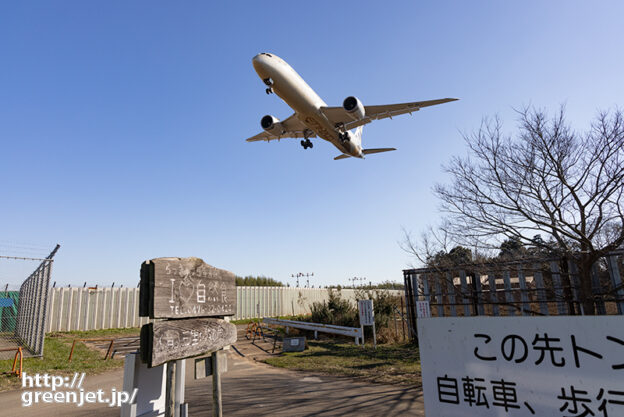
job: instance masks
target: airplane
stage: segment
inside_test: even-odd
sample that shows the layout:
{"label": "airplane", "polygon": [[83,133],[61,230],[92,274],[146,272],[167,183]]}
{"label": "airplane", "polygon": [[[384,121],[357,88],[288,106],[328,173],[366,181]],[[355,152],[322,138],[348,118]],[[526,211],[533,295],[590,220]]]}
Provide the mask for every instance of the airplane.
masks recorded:
{"label": "airplane", "polygon": [[305,149],[314,147],[309,138],[319,137],[333,144],[342,153],[333,160],[345,159],[351,157],[363,159],[365,155],[396,150],[396,148],[384,148],[362,149],[362,130],[364,125],[374,121],[417,111],[422,108],[458,100],[453,98],[385,105],[364,106],[356,96],[348,96],[341,107],[329,107],[288,63],[274,54],[268,53],[259,53],[252,60],[253,67],[266,86],[266,94],[275,93],[296,112],[282,122],[271,114],[262,117],[261,126],[265,131],[246,140],[249,142],[278,140],[286,138],[301,138],[301,146]]}

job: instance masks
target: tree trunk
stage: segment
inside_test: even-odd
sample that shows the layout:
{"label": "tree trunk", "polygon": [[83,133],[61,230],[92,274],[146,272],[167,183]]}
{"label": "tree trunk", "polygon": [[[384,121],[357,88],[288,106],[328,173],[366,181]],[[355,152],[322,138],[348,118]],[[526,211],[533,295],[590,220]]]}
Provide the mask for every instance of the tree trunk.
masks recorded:
{"label": "tree trunk", "polygon": [[595,260],[591,257],[585,254],[581,254],[581,255],[577,262],[580,286],[579,293],[580,302],[583,307],[583,311],[585,315],[596,315],[591,276],[591,268]]}

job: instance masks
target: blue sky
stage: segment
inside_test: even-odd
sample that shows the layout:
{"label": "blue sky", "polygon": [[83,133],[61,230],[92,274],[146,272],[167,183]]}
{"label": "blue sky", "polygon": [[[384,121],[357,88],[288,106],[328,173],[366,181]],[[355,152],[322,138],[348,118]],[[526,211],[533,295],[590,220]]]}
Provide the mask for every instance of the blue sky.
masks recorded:
{"label": "blue sky", "polygon": [[[0,255],[42,254],[60,242],[53,278],[59,284],[137,285],[141,261],[158,256],[195,256],[240,275],[261,274],[292,283],[291,273],[315,272],[314,284],[344,283],[353,275],[373,281],[402,280],[401,270],[413,260],[399,248],[403,227],[416,233],[439,220],[438,203],[430,190],[435,183],[448,181],[440,166],[466,151],[460,133],[474,131],[484,116],[500,115],[511,132],[515,122],[514,109],[530,103],[553,111],[565,102],[572,126],[584,130],[597,110],[622,106],[624,61],[620,43],[624,37],[623,2],[520,1],[510,2],[219,2],[109,1],[105,2],[4,2],[0,7],[0,173],[2,180],[0,212]],[[372,123],[363,130],[367,147],[398,147],[398,151],[357,160],[332,161],[337,149],[323,141],[305,152],[296,140],[266,143],[246,143],[244,139],[260,132],[259,119],[268,113],[284,120],[292,111],[275,95],[267,96],[250,60],[258,52],[274,52],[288,62],[329,105],[339,105],[347,95],[356,95],[367,105],[458,96],[461,101],[423,110],[413,115]],[[0,260],[0,283],[18,284],[35,264]]]}

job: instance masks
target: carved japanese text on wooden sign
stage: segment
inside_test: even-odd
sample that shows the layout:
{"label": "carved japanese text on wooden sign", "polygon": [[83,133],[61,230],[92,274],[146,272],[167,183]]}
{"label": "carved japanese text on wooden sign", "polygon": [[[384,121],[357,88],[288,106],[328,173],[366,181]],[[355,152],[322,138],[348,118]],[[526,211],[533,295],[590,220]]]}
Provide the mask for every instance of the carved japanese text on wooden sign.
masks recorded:
{"label": "carved japanese text on wooden sign", "polygon": [[143,263],[141,267],[140,302],[140,315],[152,318],[172,318],[226,316],[234,315],[236,311],[236,298],[235,275],[228,271],[216,268],[205,263],[200,258],[157,258]]}
{"label": "carved japanese text on wooden sign", "polygon": [[152,367],[160,365],[168,361],[183,359],[216,351],[234,343],[237,338],[236,326],[221,319],[203,318],[191,319],[160,321],[144,325],[141,330],[141,342],[140,351],[142,360]]}

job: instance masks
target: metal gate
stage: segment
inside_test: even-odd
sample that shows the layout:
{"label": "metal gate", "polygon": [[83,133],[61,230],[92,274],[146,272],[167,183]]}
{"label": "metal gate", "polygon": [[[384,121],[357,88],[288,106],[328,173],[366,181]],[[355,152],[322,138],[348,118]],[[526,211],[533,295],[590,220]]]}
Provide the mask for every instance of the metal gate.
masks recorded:
{"label": "metal gate", "polygon": [[[553,315],[584,315],[583,306],[580,300],[579,293],[580,284],[576,264],[564,258],[551,258],[549,259],[521,259],[505,262],[495,262],[465,265],[448,268],[435,267],[404,270],[405,290],[408,318],[411,329],[416,329],[416,319],[415,300],[429,301],[432,317],[476,316]],[[595,312],[600,315],[624,314],[624,289],[621,264],[624,258],[624,251],[616,251],[601,259],[593,267],[591,273],[591,282]],[[412,333],[411,337],[415,339],[416,335]]]}

